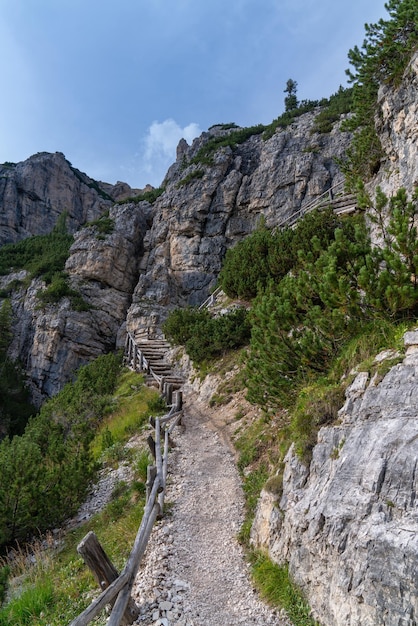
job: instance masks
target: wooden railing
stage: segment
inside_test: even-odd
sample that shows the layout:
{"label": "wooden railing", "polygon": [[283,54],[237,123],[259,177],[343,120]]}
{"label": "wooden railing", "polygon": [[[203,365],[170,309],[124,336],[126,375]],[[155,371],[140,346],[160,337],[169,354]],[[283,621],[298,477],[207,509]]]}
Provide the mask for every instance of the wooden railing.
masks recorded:
{"label": "wooden railing", "polygon": [[221,287],[217,287],[213,292],[199,307],[199,309],[209,308],[209,307],[214,305],[216,302],[218,297],[222,295],[224,295],[224,293]]}
{"label": "wooden railing", "polygon": [[348,208],[354,211],[356,208],[356,199],[354,195],[344,193],[344,181],[341,181],[310,202],[303,206],[297,211],[291,215],[285,218],[274,227],[275,230],[287,226],[293,226],[299,218],[316,209],[321,209],[332,206],[337,213],[342,211],[343,209]]}
{"label": "wooden railing", "polygon": [[[154,430],[154,437],[148,436],[148,443],[155,462],[147,467],[146,501],[142,520],[135,539],[131,553],[123,570],[119,575],[94,534],[90,531],[79,544],[77,550],[93,573],[96,580],[103,591],[88,607],[71,622],[68,626],[86,626],[110,604],[113,607],[106,626],[118,626],[132,624],[139,615],[139,609],[131,597],[131,590],[151,533],[152,528],[157,518],[163,514],[168,465],[169,437],[175,427],[182,422],[182,391],[176,390],[170,393],[172,404],[168,413],[163,417],[151,418],[150,423]],[[149,365],[130,334],[126,346],[130,354],[126,355],[126,359],[142,359],[142,369],[149,369]],[[156,376],[161,386],[163,377]]]}

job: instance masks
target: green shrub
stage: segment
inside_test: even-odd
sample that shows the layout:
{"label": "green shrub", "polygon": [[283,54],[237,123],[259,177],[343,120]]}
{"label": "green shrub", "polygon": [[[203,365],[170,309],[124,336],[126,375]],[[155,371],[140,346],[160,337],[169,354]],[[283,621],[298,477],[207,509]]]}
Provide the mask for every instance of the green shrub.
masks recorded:
{"label": "green shrub", "polygon": [[107,211],[97,219],[93,221],[87,223],[86,226],[94,226],[97,232],[97,238],[100,238],[110,234],[114,231],[115,224],[114,220],[109,216],[109,212]]}
{"label": "green shrub", "polygon": [[[271,282],[268,288],[256,298],[251,314],[251,342],[246,368],[249,399],[264,406],[288,403],[299,386],[308,384],[311,378],[324,372],[346,343],[366,324],[378,318],[401,320],[415,318],[418,311],[417,255],[417,230],[414,224],[418,209],[418,194],[409,202],[403,189],[389,201],[378,189],[375,202],[369,214],[380,228],[383,241],[382,247],[372,247],[366,224],[351,220],[335,232],[335,238],[322,253],[318,247],[318,254],[299,255],[297,266],[276,284]],[[387,222],[383,220],[383,213],[387,208],[390,214]]]}
{"label": "green shrub", "polygon": [[203,178],[204,174],[204,170],[198,169],[191,172],[185,177],[177,183],[177,188],[188,185],[190,183],[195,180]]}
{"label": "green shrub", "polygon": [[312,130],[312,132],[325,133],[331,132],[335,122],[339,120],[343,114],[351,113],[352,107],[352,88],[346,88],[340,87],[337,93],[331,96],[325,103],[321,102],[321,112],[316,116]]}
{"label": "green shrub", "polygon": [[162,395],[157,395],[152,398],[148,400],[148,409],[150,413],[154,416],[159,416],[165,414],[167,411],[167,404]]}
{"label": "green shrub", "polygon": [[5,599],[8,585],[8,581],[10,574],[10,567],[6,565],[2,566],[0,566],[0,606],[2,605]]}
{"label": "green shrub", "polygon": [[365,25],[365,37],[361,49],[357,45],[349,51],[349,60],[353,70],[347,70],[348,77],[353,84],[353,116],[345,125],[346,130],[357,131],[346,160],[341,165],[350,188],[354,190],[356,182],[359,178],[364,181],[368,179],[378,170],[383,153],[380,142],[375,130],[374,121],[377,110],[377,97],[379,86],[383,83],[398,86],[404,71],[418,45],[418,8],[416,0],[390,0],[385,6],[389,13],[390,20],[380,19],[378,23]]}
{"label": "green shrub", "polygon": [[319,105],[319,101],[303,100],[298,104],[297,108],[285,112],[281,115],[269,125],[265,127],[263,134],[263,139],[266,140],[270,139],[274,134],[278,128],[285,128],[294,122],[300,116],[315,109]]}
{"label": "green shrub", "polygon": [[36,412],[35,407],[31,404],[30,397],[27,387],[23,370],[19,362],[12,361],[8,355],[8,350],[13,337],[12,328],[12,308],[10,300],[4,300],[0,307],[0,422],[2,426],[3,434],[10,436],[22,434],[25,426],[29,418]]}
{"label": "green shrub", "polygon": [[294,229],[286,228],[274,231],[268,230],[263,223],[250,235],[240,242],[233,248],[227,251],[219,277],[219,282],[222,288],[228,296],[252,299],[266,288],[271,280],[280,281],[291,269],[300,264],[300,259],[317,258],[322,250],[326,248],[334,238],[334,233],[337,227],[342,227],[343,223],[334,213],[332,208],[320,210],[315,210],[307,214],[297,222]]}
{"label": "green shrub", "polygon": [[189,163],[213,165],[213,157],[218,150],[224,147],[230,147],[233,149],[238,145],[244,142],[252,136],[261,134],[265,129],[265,125],[258,125],[246,128],[236,128],[231,127],[231,133],[225,136],[211,137],[200,149],[195,157]]}
{"label": "green shrub", "polygon": [[73,236],[66,233],[66,214],[63,213],[59,218],[56,225],[49,235],[39,235],[28,238],[14,244],[6,244],[0,248],[0,275],[4,275],[9,273],[13,270],[27,269],[31,277],[40,277],[47,283],[51,282],[54,275],[64,270],[65,263],[68,257],[70,247],[73,241]]}
{"label": "green shrub", "polygon": [[41,306],[58,303],[65,297],[69,298],[73,309],[77,311],[86,311],[90,309],[90,305],[87,304],[79,292],[71,288],[68,281],[68,275],[63,272],[56,272],[51,278],[50,282],[46,288],[37,292],[37,296]]}
{"label": "green shrub", "polygon": [[120,368],[120,357],[111,354],[100,357],[87,366],[80,368],[76,381],[66,385],[61,392],[43,405],[39,414],[30,419],[22,436],[4,439],[0,444],[0,474],[2,478],[0,486],[0,546],[17,539],[25,539],[29,534],[57,524],[76,510],[85,494],[94,470],[90,444],[96,427],[109,406],[109,396],[114,390]]}
{"label": "green shrub", "polygon": [[156,188],[149,191],[146,191],[136,196],[133,196],[123,200],[116,202],[116,204],[138,203],[144,201],[148,202],[152,205],[158,197],[164,193],[165,189],[164,187],[159,187],[161,188]]}
{"label": "green shrub", "polygon": [[345,399],[344,388],[339,384],[331,384],[325,380],[303,388],[299,393],[292,413],[291,426],[292,437],[295,442],[295,447],[297,455],[307,464],[309,464],[313,447],[316,443],[318,430],[323,426],[335,422],[338,416],[338,412],[344,404]]}
{"label": "green shrub", "polygon": [[196,364],[200,364],[224,353],[229,350],[237,348],[247,344],[250,336],[250,327],[247,310],[240,308],[213,319],[207,309],[186,308],[174,310],[163,325],[164,333],[169,340],[176,344],[184,345],[189,356]]}

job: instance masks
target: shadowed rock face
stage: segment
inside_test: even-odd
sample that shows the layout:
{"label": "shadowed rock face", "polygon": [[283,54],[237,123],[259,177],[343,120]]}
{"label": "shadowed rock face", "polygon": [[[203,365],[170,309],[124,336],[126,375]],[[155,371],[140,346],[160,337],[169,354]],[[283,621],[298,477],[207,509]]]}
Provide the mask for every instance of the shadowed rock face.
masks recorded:
{"label": "shadowed rock face", "polygon": [[[111,207],[109,216],[114,222],[113,232],[102,236],[93,225],[77,231],[66,266],[71,287],[82,296],[88,308],[85,312],[73,310],[70,298],[64,298],[56,305],[48,305],[41,308],[36,294],[46,286],[37,278],[28,287],[22,287],[12,295],[14,318],[14,338],[11,348],[12,356],[21,359],[27,370],[35,404],[40,404],[45,397],[54,395],[72,377],[79,366],[102,354],[119,347],[123,339],[118,335],[124,323],[134,287],[138,278],[138,266],[143,247],[143,238],[149,226],[151,209],[147,202],[136,205],[129,204]],[[0,287],[6,285],[14,276],[0,279]]]}
{"label": "shadowed rock face", "polygon": [[288,561],[292,575],[305,591],[320,623],[331,626],[361,626],[413,624],[418,610],[418,598],[416,592],[416,573],[418,562],[417,464],[418,454],[418,393],[418,332],[408,332],[405,337],[407,352],[404,361],[392,368],[380,383],[363,373],[359,374],[347,391],[346,401],[339,413],[339,425],[320,429],[310,468],[305,467],[290,449],[287,456],[283,484],[283,495],[278,503],[270,494],[263,492],[252,532],[252,541],[258,547],[267,548],[276,562]]}

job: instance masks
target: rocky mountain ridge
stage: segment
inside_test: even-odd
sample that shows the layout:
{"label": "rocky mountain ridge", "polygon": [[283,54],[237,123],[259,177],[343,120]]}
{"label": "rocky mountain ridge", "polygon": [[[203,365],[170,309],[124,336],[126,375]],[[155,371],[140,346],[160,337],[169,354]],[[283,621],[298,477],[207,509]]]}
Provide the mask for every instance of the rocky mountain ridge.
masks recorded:
{"label": "rocky mountain ridge", "polygon": [[[256,547],[267,550],[273,560],[279,563],[289,563],[291,574],[305,592],[316,617],[325,626],[416,626],[418,617],[418,596],[416,582],[418,522],[416,495],[418,486],[416,469],[418,454],[417,419],[418,333],[417,329],[404,335],[405,353],[382,379],[365,371],[359,372],[346,392],[346,402],[339,412],[338,425],[320,428],[311,463],[307,467],[291,448],[286,456],[282,496],[262,491],[252,531],[252,542]],[[389,195],[402,186],[412,193],[417,185],[418,53],[405,71],[403,82],[396,91],[382,86],[379,95],[380,112],[376,124],[387,158],[373,182],[375,188],[378,184]],[[397,356],[391,353],[376,355],[376,360],[383,362]]]}
{"label": "rocky mountain ridge", "polygon": [[[79,365],[121,344],[125,323],[132,333],[144,333],[152,318],[162,321],[170,307],[200,304],[209,294],[216,281],[226,250],[252,231],[262,216],[271,227],[343,179],[334,160],[334,156],[343,156],[350,140],[349,134],[340,132],[338,126],[328,135],[311,134],[315,111],[296,119],[291,126],[276,133],[266,141],[258,134],[233,147],[227,146],[215,152],[212,164],[193,162],[201,147],[211,139],[227,132],[216,126],[188,146],[183,140],[179,144],[176,161],[168,172],[164,182],[164,191],[153,204],[143,201],[116,204],[109,199],[111,193],[131,196],[136,190],[125,189],[120,183],[114,188],[82,178],[61,153],[36,155],[16,166],[3,165],[3,187],[0,191],[0,219],[3,241],[15,241],[29,234],[42,234],[50,231],[63,211],[67,211],[67,222],[75,237],[66,266],[71,286],[80,293],[89,307],[89,311],[73,311],[68,297],[58,304],[40,307],[36,294],[43,286],[38,280],[27,286],[24,282],[12,292],[14,319],[12,355],[23,362],[28,373],[33,397],[37,403],[57,392]],[[113,232],[102,234],[96,225],[88,225],[106,212],[113,222]],[[0,277],[0,289],[7,290],[17,276]],[[18,210],[12,211],[13,202],[18,203]]]}
{"label": "rocky mountain ridge", "polygon": [[[336,124],[332,132],[324,135],[311,133],[316,111],[304,115],[266,140],[258,133],[235,145],[221,148],[214,153],[212,163],[196,160],[200,150],[211,138],[226,130],[216,126],[189,145],[180,141],[176,161],[167,173],[162,194],[152,204],[143,201],[115,204],[114,199],[137,195],[119,183],[119,191],[90,179],[81,180],[62,155],[36,155],[24,163],[0,168],[0,232],[3,243],[50,231],[62,211],[67,211],[74,240],[66,266],[71,286],[81,294],[88,307],[83,311],[75,311],[66,297],[57,304],[41,305],[36,293],[46,287],[39,278],[27,283],[24,271],[0,277],[0,289],[10,291],[14,317],[11,354],[22,361],[28,373],[34,399],[38,403],[57,392],[79,366],[102,353],[123,345],[126,329],[139,336],[153,323],[162,321],[170,307],[201,303],[215,284],[226,249],[252,231],[262,217],[271,228],[344,179],[334,159],[345,155],[351,137]],[[306,593],[317,617],[326,626],[417,625],[415,576],[418,532],[416,509],[417,408],[416,401],[417,354],[411,337],[407,356],[379,382],[360,375],[349,391],[339,426],[321,429],[310,468],[304,467],[291,450],[286,459],[284,491],[280,503],[263,493],[253,532],[254,543],[268,550],[276,562],[289,562],[292,573]],[[417,182],[418,54],[412,60],[398,89],[381,88],[376,123],[387,157],[370,188],[379,184],[388,195],[403,185],[411,193]],[[93,222],[107,211],[112,223],[111,232],[102,233]]]}

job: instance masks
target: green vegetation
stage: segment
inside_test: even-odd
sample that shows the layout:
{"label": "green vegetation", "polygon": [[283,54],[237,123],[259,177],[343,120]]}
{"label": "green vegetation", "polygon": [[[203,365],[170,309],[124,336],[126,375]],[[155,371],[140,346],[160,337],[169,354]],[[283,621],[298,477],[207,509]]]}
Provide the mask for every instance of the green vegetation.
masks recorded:
{"label": "green vegetation", "polygon": [[[158,396],[156,390],[145,387],[142,375],[123,369],[115,379],[112,361],[100,358],[99,362],[81,370],[81,385],[85,389],[90,383],[95,392],[102,392],[109,398],[105,418],[99,420],[90,448],[95,463],[116,463],[113,452],[117,448],[124,451],[120,458],[129,461],[134,473],[131,485],[122,482],[115,486],[111,500],[104,510],[93,517],[80,528],[67,533],[58,553],[45,550],[40,541],[30,545],[27,550],[21,547],[17,549],[9,563],[0,560],[0,585],[9,586],[11,600],[0,609],[0,625],[31,624],[58,626],[69,622],[90,603],[92,590],[97,590],[97,584],[76,551],[76,546],[90,529],[95,532],[115,566],[120,570],[125,564],[141,521],[144,503],[146,470],[149,460],[148,451],[144,446],[136,451],[124,448],[124,443],[135,433],[141,432],[152,412],[150,407]],[[67,411],[77,410],[70,398],[78,394],[71,387],[66,393],[66,401],[55,401]],[[117,382],[110,397],[109,381],[112,376]],[[104,445],[105,432],[112,433]],[[15,580],[20,586],[15,590]],[[28,562],[35,564],[28,568]]]}
{"label": "green vegetation", "polygon": [[108,210],[97,219],[87,223],[86,226],[94,226],[97,232],[97,239],[103,239],[107,235],[111,234],[113,232],[115,224],[114,219],[110,218]]}
{"label": "green vegetation", "polygon": [[298,108],[297,91],[297,82],[292,79],[288,79],[284,92],[288,94],[285,98],[285,111],[288,112],[292,111]]}
{"label": "green vegetation", "polygon": [[130,197],[126,199],[118,201],[116,204],[138,203],[144,201],[148,202],[152,205],[158,197],[164,193],[165,189],[164,187],[159,187],[161,188],[156,188],[149,191],[146,191],[139,195]]}
{"label": "green vegetation", "polygon": [[84,300],[80,293],[70,287],[67,274],[64,272],[56,272],[51,278],[50,282],[45,289],[40,290],[36,293],[40,303],[40,307],[50,304],[54,304],[60,302],[61,299],[65,297],[69,298],[73,310],[78,311],[87,311],[91,308]]}
{"label": "green vegetation", "polygon": [[227,351],[246,344],[249,340],[250,330],[247,310],[241,308],[215,318],[211,317],[210,313],[205,309],[185,308],[187,309],[176,309],[170,314],[163,327],[164,332],[167,338],[174,343],[185,345],[187,351],[192,360],[197,364],[202,364],[206,361],[223,354]]}
{"label": "green vegetation", "polygon": [[195,157],[189,162],[192,164],[203,164],[212,165],[214,155],[220,148],[227,147],[235,148],[238,145],[246,141],[249,137],[260,134],[265,130],[265,126],[261,124],[255,126],[244,128],[236,128],[231,126],[232,132],[225,136],[211,137],[200,149]]}
{"label": "green vegetation", "polygon": [[218,128],[224,130],[237,129],[239,128],[236,123],[230,122],[232,123],[223,123],[215,124],[208,128],[209,131],[214,128]]}
{"label": "green vegetation", "polygon": [[30,278],[39,277],[49,283],[56,272],[60,272],[64,269],[65,263],[68,257],[70,247],[73,241],[73,236],[67,233],[66,228],[66,214],[62,213],[59,217],[55,226],[50,234],[33,236],[13,244],[6,244],[0,248],[0,275],[5,275],[11,272],[24,269],[28,271]]}
{"label": "green vegetation", "polygon": [[91,189],[93,189],[97,192],[99,196],[106,200],[113,202],[113,198],[99,186],[99,184],[84,173],[72,166],[72,164],[67,160],[66,160],[70,168],[78,180],[84,184]]}
{"label": "green vegetation", "polygon": [[26,387],[22,368],[19,363],[13,361],[7,356],[8,349],[12,340],[12,309],[10,300],[4,300],[0,307],[0,424],[1,428],[0,435],[0,439],[6,435],[22,434],[28,419],[35,413],[35,409],[30,402],[29,393]]}
{"label": "green vegetation", "polygon": [[339,120],[342,115],[352,112],[352,105],[353,89],[340,87],[338,91],[327,100],[325,99],[320,101],[321,110],[315,119],[312,132],[325,133],[329,133],[332,129],[335,122]]}
{"label": "green vegetation", "polygon": [[352,145],[342,166],[350,188],[354,189],[358,179],[367,180],[378,170],[382,154],[382,149],[374,127],[374,119],[377,108],[377,95],[379,87],[382,83],[398,85],[405,69],[418,45],[418,7],[415,0],[389,0],[385,6],[389,13],[390,20],[380,19],[378,23],[365,25],[366,34],[362,47],[355,46],[349,53],[349,60],[354,70],[347,70],[348,77],[353,84],[353,105],[354,115],[345,125],[346,130],[355,130],[356,134]]}
{"label": "green vegetation", "polygon": [[17,539],[24,539],[31,533],[48,528],[60,522],[75,511],[85,494],[94,469],[91,456],[90,445],[95,429],[111,403],[110,395],[114,389],[121,362],[117,356],[111,354],[99,358],[89,365],[80,368],[76,382],[67,384],[59,394],[44,404],[39,414],[30,419],[22,435],[4,439],[0,444],[0,473],[2,477],[0,488],[0,546]]}
{"label": "green vegetation", "polygon": [[200,169],[198,169],[191,172],[177,183],[177,187],[179,188],[187,185],[191,182],[197,179],[201,179],[204,175],[204,171]]}
{"label": "green vegetation", "polygon": [[[13,244],[7,244],[0,248],[0,275],[23,269],[28,271],[29,279],[38,277],[44,280],[47,285],[46,289],[37,291],[41,306],[58,302],[64,297],[68,297],[74,310],[85,311],[89,308],[80,293],[71,288],[68,282],[68,276],[64,271],[65,263],[69,255],[70,248],[74,237],[66,232],[66,220],[67,216],[64,212],[59,217],[55,226],[50,234],[33,236]],[[12,281],[1,295],[8,296],[12,290],[19,287],[19,282]]]}
{"label": "green vegetation", "polygon": [[[363,223],[350,220],[347,225],[336,229],[334,240],[316,256],[311,254],[299,257],[299,263],[279,283],[272,283],[256,297],[252,311],[252,334],[247,369],[249,399],[264,406],[288,403],[291,395],[312,377],[324,372],[349,339],[368,323],[380,318],[398,321],[415,317],[418,310],[418,291],[416,273],[418,260],[417,235],[414,218],[418,211],[418,196],[409,201],[403,189],[389,201],[380,190],[370,214],[381,226],[383,245],[378,248],[371,245],[368,229]],[[382,211],[388,209],[390,217],[387,225],[382,223]]]}
{"label": "green vegetation", "polygon": [[300,265],[299,260],[307,257],[316,258],[321,250],[327,247],[334,237],[334,232],[337,227],[343,228],[343,223],[330,208],[322,211],[313,211],[297,222],[295,229],[288,228],[272,231],[266,228],[263,221],[252,234],[240,242],[233,248],[227,251],[219,278],[220,285],[227,295],[233,298],[253,299],[259,292],[265,289],[271,280],[280,281],[293,267]]}
{"label": "green vegetation", "polygon": [[265,600],[276,606],[280,606],[285,609],[294,626],[316,626],[317,622],[311,618],[310,609],[300,590],[294,585],[286,565],[280,566],[272,562],[266,555],[259,553],[253,553],[251,560],[253,576],[257,587],[260,593]]}
{"label": "green vegetation", "polygon": [[317,101],[307,100],[299,101],[297,108],[286,111],[264,128],[263,137],[264,141],[270,139],[274,134],[278,128],[285,128],[294,122],[300,116],[317,108],[321,104]]}

